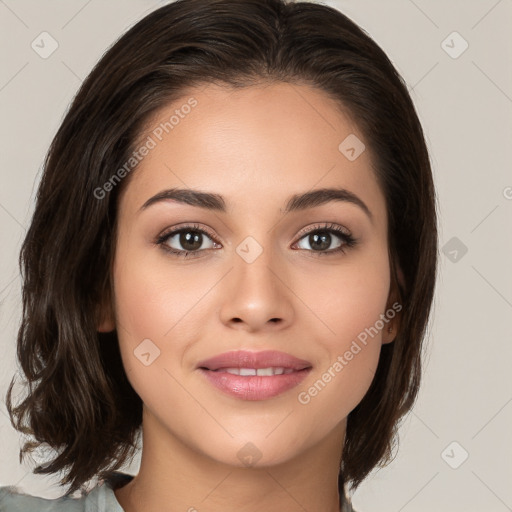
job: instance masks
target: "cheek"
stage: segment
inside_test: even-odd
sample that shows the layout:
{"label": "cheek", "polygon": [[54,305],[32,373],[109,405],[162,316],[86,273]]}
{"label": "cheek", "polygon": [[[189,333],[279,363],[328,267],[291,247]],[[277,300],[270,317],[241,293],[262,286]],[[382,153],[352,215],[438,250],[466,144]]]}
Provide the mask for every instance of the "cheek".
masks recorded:
{"label": "cheek", "polygon": [[[317,326],[318,333],[323,332],[324,342],[332,349],[341,350],[354,339],[374,325],[385,311],[388,298],[390,283],[388,259],[384,248],[373,253],[366,252],[363,256],[355,255],[338,266],[320,269],[299,279],[300,287],[296,289],[299,296],[306,297],[314,316],[310,316],[312,325]],[[380,341],[381,333],[376,336],[372,336]]]}
{"label": "cheek", "polygon": [[[174,272],[170,274],[169,266],[164,267],[157,261],[153,251],[123,250],[121,246],[114,270],[116,322],[123,365],[127,376],[132,386],[146,405],[157,410],[169,401],[170,395],[174,405],[183,405],[187,398],[176,381],[172,378],[186,348],[186,337],[187,315],[201,297],[199,286],[186,279],[183,272]],[[178,340],[185,340],[182,344]]]}
{"label": "cheek", "polygon": [[129,338],[134,342],[147,338],[163,341],[175,336],[187,323],[185,320],[187,313],[199,303],[209,285],[205,282],[192,278],[190,273],[168,265],[164,257],[154,248],[141,250],[128,248],[123,257],[118,257],[114,270],[116,319]]}
{"label": "cheek", "polygon": [[361,401],[371,385],[378,364],[382,343],[382,332],[376,325],[385,309],[387,295],[384,288],[376,287],[373,294],[366,290],[346,296],[343,294],[340,298],[329,303],[329,309],[325,315],[333,332],[320,338],[322,359],[318,362],[315,373],[301,389],[297,398],[299,403],[307,412],[309,418],[323,418],[322,433],[327,432],[345,418]]}
{"label": "cheek", "polygon": [[312,320],[310,327],[317,335],[321,349],[318,353],[321,358],[318,362],[317,372],[307,383],[298,401],[309,408],[312,415],[318,414],[325,418],[329,417],[331,426],[345,417],[361,400],[370,386],[379,361],[382,339],[382,330],[387,328],[387,324],[382,322],[382,315],[385,315],[390,283],[388,263],[385,251],[378,251],[368,258],[354,258],[352,263],[342,266],[336,271],[330,270],[323,275],[315,274],[315,286],[311,285],[311,280],[304,280],[301,293],[308,297],[316,315],[319,320]]}
{"label": "cheek", "polygon": [[[364,334],[375,325],[385,311],[389,290],[389,281],[380,273],[370,271],[363,276],[352,276],[343,280],[344,290],[330,294],[332,298],[329,305],[329,314],[336,336],[343,345],[349,340],[364,338]],[[381,341],[381,334],[380,329],[377,335],[373,330],[373,338]]]}

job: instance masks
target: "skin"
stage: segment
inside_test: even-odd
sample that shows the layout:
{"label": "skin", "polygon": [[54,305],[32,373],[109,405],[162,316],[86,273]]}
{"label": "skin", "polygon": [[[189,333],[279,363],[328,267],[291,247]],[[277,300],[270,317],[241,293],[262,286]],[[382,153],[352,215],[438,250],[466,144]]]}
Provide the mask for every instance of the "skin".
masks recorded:
{"label": "skin", "polygon": [[[349,161],[337,148],[350,133],[365,141],[353,122],[322,92],[308,86],[274,83],[235,90],[213,85],[192,89],[181,99],[161,110],[142,135],[141,140],[193,95],[199,104],[142,160],[120,197],[116,253],[113,271],[114,291],[113,311],[99,324],[99,330],[117,329],[123,361],[129,381],[143,401],[143,448],[139,475],[114,493],[125,511],[283,511],[333,512],[339,510],[337,480],[347,417],[367,392],[376,369],[382,343],[392,342],[397,329],[399,314],[380,332],[307,404],[299,403],[298,394],[309,389],[365,329],[373,325],[391,305],[385,198],[375,178],[369,147],[354,161]],[[199,361],[234,349],[283,351],[311,362],[312,370],[302,384],[272,399],[252,401],[231,397],[216,389],[195,369]],[[173,256],[154,241],[162,232],[186,223],[196,224],[215,235],[216,240],[203,236],[202,252],[189,259]],[[370,208],[372,219],[356,204],[338,201],[283,215],[289,196],[324,187],[344,187],[359,197]],[[220,213],[166,199],[140,211],[142,204],[161,190],[178,187],[222,194],[228,211]],[[344,252],[320,255],[312,249],[305,230],[321,227],[329,222],[348,230],[359,242]],[[235,249],[248,235],[254,238],[264,250],[251,264],[241,258]],[[143,339],[150,339],[161,353],[148,367],[133,354]],[[245,466],[236,454],[250,441],[261,458],[252,466]],[[333,233],[329,250],[345,242]],[[167,241],[174,248],[184,250],[177,236]]]}

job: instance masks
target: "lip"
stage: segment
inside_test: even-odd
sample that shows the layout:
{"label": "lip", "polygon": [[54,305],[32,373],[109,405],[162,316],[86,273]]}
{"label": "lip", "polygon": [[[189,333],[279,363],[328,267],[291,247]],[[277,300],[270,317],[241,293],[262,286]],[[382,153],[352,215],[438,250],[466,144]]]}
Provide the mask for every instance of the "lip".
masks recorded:
{"label": "lip", "polygon": [[[203,361],[198,364],[197,369],[214,387],[231,396],[246,400],[265,400],[279,395],[295,387],[306,378],[312,367],[311,363],[283,352],[269,350],[257,352],[245,351],[235,351],[227,352]],[[256,375],[246,376],[235,375],[224,371],[229,368],[244,368],[261,369],[270,367],[283,368],[289,373],[269,376],[260,376]]]}
{"label": "lip", "polygon": [[253,368],[258,369],[272,367],[280,367],[289,368],[295,370],[301,370],[312,366],[310,362],[305,360],[299,359],[289,354],[282,352],[269,350],[256,352],[252,351],[239,350],[227,352],[203,361],[198,364],[198,368],[205,368],[209,370],[217,370],[223,368]]}

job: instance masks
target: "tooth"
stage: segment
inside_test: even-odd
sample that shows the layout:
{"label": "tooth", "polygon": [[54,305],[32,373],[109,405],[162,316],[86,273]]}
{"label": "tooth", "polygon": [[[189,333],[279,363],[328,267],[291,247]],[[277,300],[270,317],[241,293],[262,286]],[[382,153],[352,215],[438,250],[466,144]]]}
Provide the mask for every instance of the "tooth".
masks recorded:
{"label": "tooth", "polygon": [[253,376],[257,374],[257,373],[256,369],[250,368],[240,368],[240,372],[239,375],[244,376]]}
{"label": "tooth", "polygon": [[293,369],[289,368],[277,367],[269,367],[267,368],[256,369],[252,368],[225,368],[215,371],[220,371],[231,374],[235,375],[246,376],[270,376],[286,374],[292,373]]}
{"label": "tooth", "polygon": [[274,374],[274,370],[272,367],[268,367],[270,368],[257,369],[257,375],[260,376],[273,376]]}

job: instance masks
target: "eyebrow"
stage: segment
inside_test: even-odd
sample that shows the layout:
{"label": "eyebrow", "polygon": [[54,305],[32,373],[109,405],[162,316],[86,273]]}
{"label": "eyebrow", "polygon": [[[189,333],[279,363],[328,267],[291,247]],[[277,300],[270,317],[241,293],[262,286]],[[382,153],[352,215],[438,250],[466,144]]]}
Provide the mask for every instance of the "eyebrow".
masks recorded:
{"label": "eyebrow", "polygon": [[[288,200],[283,214],[299,211],[323,205],[332,201],[347,202],[360,207],[373,223],[373,217],[372,213],[366,204],[357,195],[346,189],[342,188],[322,188],[291,196]],[[139,210],[144,210],[156,203],[164,201],[171,200],[184,204],[222,213],[226,213],[226,203],[223,197],[218,194],[188,189],[173,188],[161,191],[147,200]]]}

